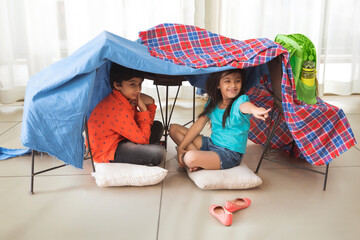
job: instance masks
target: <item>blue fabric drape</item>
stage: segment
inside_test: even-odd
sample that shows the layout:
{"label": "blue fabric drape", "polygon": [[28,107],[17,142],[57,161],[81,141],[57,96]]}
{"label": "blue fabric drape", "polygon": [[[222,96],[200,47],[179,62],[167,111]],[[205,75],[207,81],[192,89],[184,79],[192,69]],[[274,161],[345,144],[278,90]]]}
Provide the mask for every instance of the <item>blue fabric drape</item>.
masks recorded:
{"label": "blue fabric drape", "polygon": [[79,49],[70,56],[51,65],[32,77],[27,85],[21,135],[21,140],[24,146],[41,152],[45,152],[77,168],[83,168],[83,155],[85,150],[83,134],[85,117],[89,115],[98,102],[102,100],[110,91],[108,71],[112,62],[131,68],[152,73],[168,75],[182,75],[187,77],[192,85],[197,87],[197,79],[202,79],[198,83],[203,85],[207,75],[212,72],[221,71],[235,68],[229,66],[198,69],[178,65],[152,57],[146,47],[137,42],[131,41],[105,31]]}

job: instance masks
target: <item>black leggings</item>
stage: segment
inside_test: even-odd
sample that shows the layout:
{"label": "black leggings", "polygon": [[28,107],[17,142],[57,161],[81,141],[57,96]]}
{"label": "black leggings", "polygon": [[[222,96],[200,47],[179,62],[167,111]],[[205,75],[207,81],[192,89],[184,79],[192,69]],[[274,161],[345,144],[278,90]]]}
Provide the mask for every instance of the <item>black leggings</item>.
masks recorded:
{"label": "black leggings", "polygon": [[149,144],[137,144],[132,142],[128,140],[124,140],[119,143],[115,152],[114,161],[109,162],[116,163],[127,163],[143,165],[157,165],[161,163],[164,158],[165,154],[165,150],[160,144],[160,140],[163,134],[163,127],[162,123],[158,121],[154,121],[151,130],[151,135],[149,140]]}

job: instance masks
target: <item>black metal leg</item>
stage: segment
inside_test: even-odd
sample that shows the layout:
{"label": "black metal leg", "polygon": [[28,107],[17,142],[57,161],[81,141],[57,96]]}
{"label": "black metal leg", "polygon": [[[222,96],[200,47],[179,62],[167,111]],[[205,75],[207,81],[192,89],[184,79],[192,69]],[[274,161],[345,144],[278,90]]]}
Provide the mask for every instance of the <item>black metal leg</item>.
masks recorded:
{"label": "black metal leg", "polygon": [[277,127],[282,116],[282,112],[281,111],[275,120],[275,121],[272,127],[271,126],[271,130],[268,135],[267,138],[262,155],[259,162],[257,167],[255,171],[255,173],[258,173],[260,166],[270,146],[271,142],[271,140],[274,134]]}
{"label": "black metal leg", "polygon": [[164,146],[166,150],[167,148],[167,138],[169,134],[169,127],[171,120],[171,119],[175,106],[177,100],[181,85],[178,86],[177,92],[169,115],[169,107],[168,96],[169,86],[166,85],[166,91],[165,108],[165,115],[164,113],[162,109],[162,107],[160,95],[158,88],[158,85],[156,85],[157,92],[161,115],[162,116],[162,120],[164,127],[164,134],[163,134],[165,138],[165,144]]}
{"label": "black metal leg", "polygon": [[193,116],[192,120],[191,120],[188,122],[182,125],[185,126],[186,126],[190,124],[190,123],[194,123],[195,121],[195,101],[196,93],[195,95],[196,91],[196,87],[193,87]]}
{"label": "black metal leg", "polygon": [[293,139],[292,144],[290,152],[290,156],[293,157],[294,156],[295,142]]}
{"label": "black metal leg", "polygon": [[164,125],[165,123],[164,116],[162,108],[161,100],[158,88],[158,85],[156,85],[156,87],[158,98],[160,109],[161,114],[162,118],[162,121]]}
{"label": "black metal leg", "polygon": [[164,125],[165,135],[165,149],[167,149],[167,144],[168,128],[168,86],[166,86],[166,99],[165,114],[165,121]]}
{"label": "black metal leg", "polygon": [[[31,173],[31,177],[30,194],[34,194],[34,177],[39,174],[57,169],[63,167],[67,166],[67,164],[65,164],[50,168],[40,171],[36,172],[34,171],[35,155],[36,151],[34,150],[32,150],[32,154]],[[88,145],[90,155],[92,166],[93,171],[95,172],[95,168],[92,154],[90,146],[89,136],[88,131],[87,119],[85,117],[85,132],[86,138]]]}
{"label": "black metal leg", "polygon": [[34,175],[35,177],[34,172],[34,166],[35,152],[36,151],[32,150],[32,157],[31,172],[31,183],[30,190],[30,194],[31,194],[35,193],[33,192],[34,180]]}
{"label": "black metal leg", "polygon": [[93,172],[95,172],[95,168],[93,158],[91,149],[90,144],[88,130],[87,119],[85,116],[85,131],[86,139],[88,144],[88,148],[91,160],[91,161]]}
{"label": "black metal leg", "polygon": [[195,121],[195,105],[196,91],[196,87],[193,87],[193,124]]}
{"label": "black metal leg", "polygon": [[176,100],[177,101],[180,88],[180,87],[179,85],[177,91],[172,107],[170,113],[170,115],[166,124],[168,126],[170,125],[170,121],[172,117],[173,112],[176,104]]}
{"label": "black metal leg", "polygon": [[[271,138],[272,139],[276,129],[283,114],[284,113],[280,112],[275,121],[275,122],[271,128],[271,130],[268,134],[267,138],[262,155],[259,162],[257,167],[255,173],[258,173],[261,164],[263,159],[264,159],[267,152],[270,147],[271,142]],[[286,165],[297,168],[313,172],[324,175],[324,179],[323,190],[324,192],[326,190],[329,167],[330,163],[329,162],[326,166],[325,172],[319,171],[312,169],[295,165],[290,163],[288,163],[281,161],[267,158],[267,160],[271,160],[271,161]],[[295,143],[293,142],[292,150],[290,151],[293,151],[294,146],[295,148]]]}
{"label": "black metal leg", "polygon": [[326,189],[327,184],[328,172],[330,163],[329,162],[326,166],[325,174],[323,175],[325,175],[323,187],[323,191],[327,190]]}

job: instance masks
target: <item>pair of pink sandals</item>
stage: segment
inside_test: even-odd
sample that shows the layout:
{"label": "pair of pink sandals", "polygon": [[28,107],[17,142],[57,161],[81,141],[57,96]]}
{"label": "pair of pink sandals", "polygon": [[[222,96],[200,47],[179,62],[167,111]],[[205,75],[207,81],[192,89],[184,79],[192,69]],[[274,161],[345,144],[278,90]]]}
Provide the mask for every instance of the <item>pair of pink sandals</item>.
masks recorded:
{"label": "pair of pink sandals", "polygon": [[244,209],[250,206],[251,204],[251,200],[247,198],[237,198],[234,200],[230,201],[226,201],[224,207],[219,205],[211,205],[209,209],[210,213],[224,225],[227,226],[231,226],[232,224],[233,213],[242,209]]}

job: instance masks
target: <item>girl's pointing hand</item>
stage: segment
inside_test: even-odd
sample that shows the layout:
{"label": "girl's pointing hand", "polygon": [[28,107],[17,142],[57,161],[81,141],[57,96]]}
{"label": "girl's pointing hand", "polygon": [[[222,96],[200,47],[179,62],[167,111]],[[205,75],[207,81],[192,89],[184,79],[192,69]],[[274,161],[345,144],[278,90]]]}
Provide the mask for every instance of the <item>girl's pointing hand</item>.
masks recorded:
{"label": "girl's pointing hand", "polygon": [[261,108],[255,108],[252,113],[254,116],[255,117],[264,121],[265,121],[267,117],[268,119],[269,114],[268,114],[271,110],[271,108],[270,108],[266,110],[265,108],[259,107]]}

